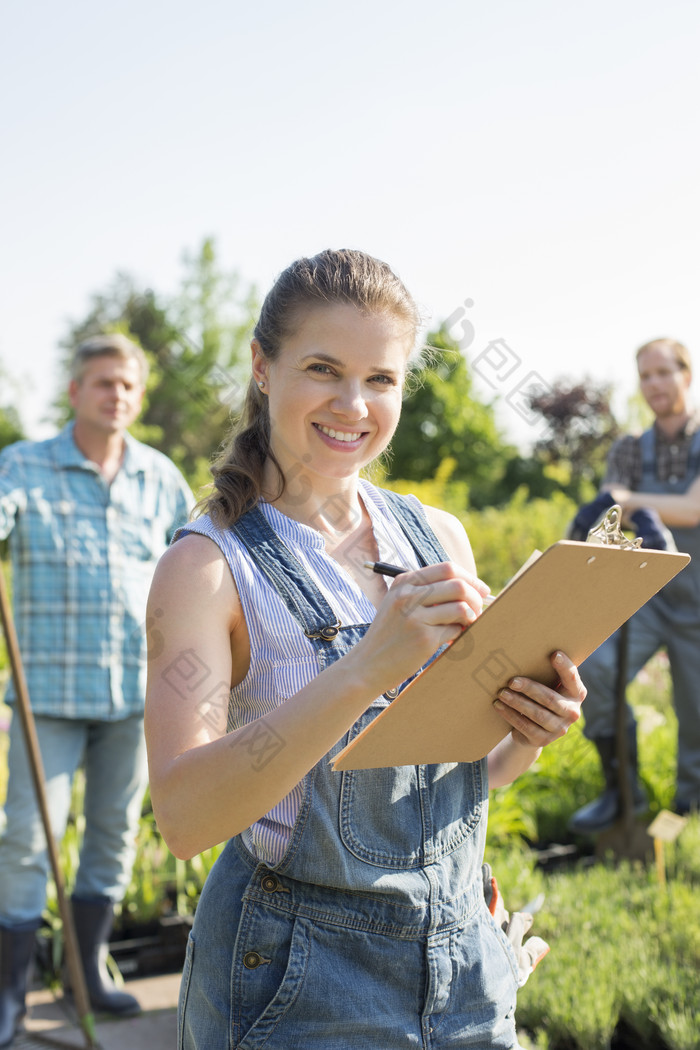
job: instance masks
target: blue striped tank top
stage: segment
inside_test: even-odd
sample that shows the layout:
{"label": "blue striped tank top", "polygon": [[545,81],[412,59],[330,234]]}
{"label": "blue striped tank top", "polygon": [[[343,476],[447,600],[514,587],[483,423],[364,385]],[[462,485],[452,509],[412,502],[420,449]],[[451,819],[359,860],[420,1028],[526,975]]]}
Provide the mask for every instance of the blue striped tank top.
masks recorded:
{"label": "blue striped tank top", "polygon": [[[206,515],[180,529],[178,537],[192,531],[203,534],[215,541],[226,558],[238,590],[250,641],[250,668],[245,678],[229,692],[228,732],[263,717],[308,684],[319,672],[313,647],[266,577],[261,575],[245,547],[232,531],[218,529]],[[295,556],[326,598],[340,622],[345,625],[371,623],[377,610],[353,579],[325,550],[324,539],[319,532],[288,517],[267,503],[261,503],[260,508],[271,527]],[[302,799],[302,787],[300,783],[261,819],[241,834],[244,844],[258,861],[273,865],[281,860],[289,842]],[[416,554],[395,520],[380,490],[365,480],[360,480],[360,495],[371,521],[380,559],[412,568],[418,567]],[[417,507],[421,505],[415,497],[409,497]]]}

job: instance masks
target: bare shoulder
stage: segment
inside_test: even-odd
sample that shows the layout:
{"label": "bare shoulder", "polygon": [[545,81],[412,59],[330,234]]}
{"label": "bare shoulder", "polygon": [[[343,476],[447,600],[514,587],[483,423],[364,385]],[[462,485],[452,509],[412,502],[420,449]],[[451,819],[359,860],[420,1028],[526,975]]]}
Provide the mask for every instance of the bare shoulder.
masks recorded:
{"label": "bare shoulder", "polygon": [[471,572],[476,572],[473,553],[467,534],[463,525],[455,516],[439,508],[424,506],[424,510],[429,523],[452,560],[460,564]]}
{"label": "bare shoulder", "polygon": [[216,543],[207,537],[196,533],[189,533],[178,540],[164,552],[159,561],[153,578],[150,600],[167,602],[170,598],[177,599],[178,604],[188,603],[191,609],[198,608],[201,603],[215,603],[218,611],[225,607],[235,619],[240,607],[237,590],[230,569],[222,552]]}
{"label": "bare shoulder", "polygon": [[204,571],[211,570],[215,565],[226,566],[226,560],[218,545],[210,538],[199,533],[191,532],[183,536],[170,546],[166,550],[160,558],[157,571],[160,573],[169,572],[174,570],[183,571],[187,569]]}

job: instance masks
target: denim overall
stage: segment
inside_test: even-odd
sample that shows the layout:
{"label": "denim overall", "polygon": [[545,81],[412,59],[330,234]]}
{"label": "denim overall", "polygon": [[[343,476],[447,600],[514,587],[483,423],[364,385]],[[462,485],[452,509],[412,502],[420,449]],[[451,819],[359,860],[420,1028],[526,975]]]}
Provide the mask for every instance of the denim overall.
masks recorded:
{"label": "denim overall", "polygon": [[[188,945],[180,998],[178,1050],[369,1050],[397,1050],[410,1047],[518,1050],[514,1021],[518,966],[511,946],[489,914],[484,901],[481,874],[488,804],[486,762],[332,772],[328,761],[394,698],[387,694],[374,702],[341,741],[305,778],[303,799],[287,850],[274,868],[257,862],[238,836],[229,841],[206,880]],[[256,508],[232,527],[314,646],[320,671],[344,655],[363,636],[369,624],[342,625],[312,579]],[[382,493],[424,565],[447,557],[422,514],[399,496]]]}
{"label": "denim overall", "polygon": [[[691,562],[666,586],[646,603],[629,621],[627,651],[628,682],[632,680],[660,647],[667,648],[673,685],[673,698],[678,721],[678,747],[677,800],[700,804],[700,527],[685,528],[671,527],[677,550],[691,555]],[[615,733],[616,673],[619,634],[606,641],[581,667],[581,675],[588,689],[588,696],[584,705],[586,736],[593,738],[610,735]],[[656,476],[655,434],[652,427],[641,435],[642,469],[640,491],[664,494],[684,494],[700,473],[700,430],[693,435],[685,477],[662,482]],[[628,724],[634,725],[633,713],[628,709]]]}

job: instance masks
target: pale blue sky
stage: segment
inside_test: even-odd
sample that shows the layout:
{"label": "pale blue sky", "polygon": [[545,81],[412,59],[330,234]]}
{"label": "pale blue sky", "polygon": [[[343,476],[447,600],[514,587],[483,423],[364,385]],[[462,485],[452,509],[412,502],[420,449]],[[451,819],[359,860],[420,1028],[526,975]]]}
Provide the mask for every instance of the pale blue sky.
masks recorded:
{"label": "pale blue sky", "polygon": [[518,388],[532,376],[547,384],[561,375],[612,380],[621,406],[634,388],[633,352],[640,343],[665,332],[686,342],[700,363],[699,187],[700,6],[692,0],[593,0],[586,5],[550,0],[388,2],[361,0],[343,6],[318,0],[239,2],[127,0],[104,6],[82,0],[5,0],[0,9],[0,99],[3,153],[0,211],[0,364],[18,382],[17,403],[32,437],[48,432],[39,422],[56,390],[57,342],[119,269],[164,293],[176,290],[182,253],[214,235],[224,264],[263,289],[292,258],[332,246],[357,246],[385,258],[402,276],[434,323],[452,314],[469,298],[474,337],[467,351],[481,374],[482,389],[503,395],[502,422],[523,444],[533,433],[518,406]]}

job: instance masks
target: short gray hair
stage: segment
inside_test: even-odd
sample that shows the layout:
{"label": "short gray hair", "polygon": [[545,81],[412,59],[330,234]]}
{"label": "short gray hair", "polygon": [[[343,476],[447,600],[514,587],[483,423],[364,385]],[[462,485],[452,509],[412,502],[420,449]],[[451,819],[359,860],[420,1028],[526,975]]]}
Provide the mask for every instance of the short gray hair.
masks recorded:
{"label": "short gray hair", "polygon": [[142,348],[121,333],[110,333],[93,336],[81,342],[75,350],[71,360],[70,371],[71,379],[78,383],[82,380],[87,366],[93,359],[104,356],[118,357],[124,360],[136,360],[139,367],[141,382],[145,386],[149,369],[148,361]]}

